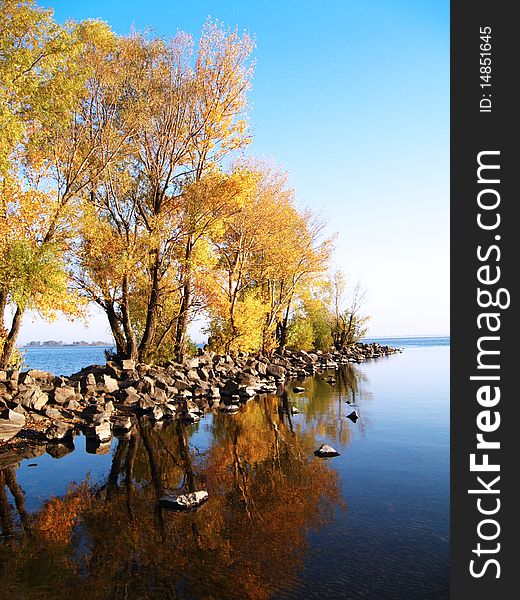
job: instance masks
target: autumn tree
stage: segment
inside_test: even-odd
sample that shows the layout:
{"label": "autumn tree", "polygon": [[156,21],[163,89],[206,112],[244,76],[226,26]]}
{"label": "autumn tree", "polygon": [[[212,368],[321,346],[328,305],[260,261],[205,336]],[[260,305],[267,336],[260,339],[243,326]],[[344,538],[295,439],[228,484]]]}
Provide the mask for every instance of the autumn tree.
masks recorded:
{"label": "autumn tree", "polygon": [[[134,122],[122,121],[120,131],[125,132],[131,142],[125,152],[103,174],[92,178],[80,257],[79,286],[107,312],[119,355],[149,360],[154,359],[166,340],[173,337],[175,353],[180,359],[184,352],[188,322],[197,299],[197,284],[208,254],[206,248],[208,236],[237,194],[233,179],[222,174],[218,166],[229,153],[240,148],[249,141],[245,116],[247,108],[246,93],[249,87],[252,69],[248,59],[253,45],[250,38],[208,20],[205,26],[194,58],[192,37],[182,32],[170,41],[136,35],[120,43],[135,50],[122,71],[130,74],[121,80],[122,93],[144,100],[134,112],[128,111]],[[103,261],[98,260],[113,243],[123,249],[131,237],[131,255],[120,264],[120,254]],[[94,237],[89,219],[101,221],[103,226]]]}
{"label": "autumn tree", "polygon": [[71,291],[66,266],[66,255],[74,227],[76,205],[88,181],[87,173],[93,170],[100,173],[111,155],[94,165],[92,160],[96,146],[106,124],[105,115],[99,115],[94,125],[85,121],[93,90],[90,84],[100,58],[110,51],[114,36],[107,27],[99,22],[69,23],[60,27],[53,20],[51,11],[40,9],[30,0],[20,2],[3,2],[0,8],[0,40],[1,50],[0,71],[0,296],[0,312],[3,322],[0,332],[0,367],[8,367],[12,362],[23,313],[33,310],[50,319],[59,311],[74,315],[81,309]]}
{"label": "autumn tree", "polygon": [[217,266],[219,289],[213,303],[207,307],[211,317],[210,330],[212,345],[226,351],[263,351],[270,354],[275,348],[285,348],[289,315],[297,297],[313,286],[326,270],[333,240],[323,237],[323,225],[308,211],[298,211],[295,205],[294,192],[288,185],[286,173],[266,162],[255,161],[242,167],[251,170],[250,190],[241,209],[226,219],[224,233],[214,241],[219,262]]}

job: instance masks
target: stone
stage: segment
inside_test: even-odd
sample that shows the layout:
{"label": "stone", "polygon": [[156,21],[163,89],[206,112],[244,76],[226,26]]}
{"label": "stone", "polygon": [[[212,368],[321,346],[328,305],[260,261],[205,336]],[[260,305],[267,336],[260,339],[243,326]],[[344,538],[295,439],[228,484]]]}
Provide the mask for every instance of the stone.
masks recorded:
{"label": "stone", "polygon": [[58,404],[64,404],[75,397],[75,388],[68,386],[63,386],[61,387],[57,387],[54,391],[54,401]]}
{"label": "stone", "polygon": [[238,391],[238,393],[239,397],[246,398],[250,398],[255,397],[257,393],[255,388],[251,387],[240,387]]}
{"label": "stone", "polygon": [[200,362],[198,357],[194,357],[185,361],[185,367],[189,370],[198,368]]}
{"label": "stone", "polygon": [[273,376],[277,379],[283,379],[285,378],[286,370],[284,367],[277,365],[272,364],[268,364],[266,368],[266,373]]}
{"label": "stone", "polygon": [[239,389],[239,385],[232,379],[228,379],[225,383],[224,386],[221,387],[220,392],[221,395],[229,396],[233,395],[237,393]]}
{"label": "stone", "polygon": [[159,405],[154,405],[150,413],[151,418],[156,421],[157,421],[161,420],[164,416],[164,412],[163,408]]}
{"label": "stone", "polygon": [[131,371],[135,370],[136,364],[135,360],[131,359],[126,359],[121,362],[121,364],[123,371]]}
{"label": "stone", "polygon": [[69,424],[59,421],[55,421],[46,429],[45,434],[46,438],[51,441],[56,440],[61,440],[68,436],[70,436],[72,432],[73,426]]}
{"label": "stone", "polygon": [[326,444],[322,444],[319,449],[314,452],[315,455],[319,457],[333,457],[338,456],[341,454],[335,450],[332,446]]}
{"label": "stone", "polygon": [[77,411],[81,409],[81,405],[77,400],[73,399],[70,399],[65,405],[66,410]]}
{"label": "stone", "polygon": [[296,387],[293,387],[293,392],[298,394],[303,393],[306,391],[306,388],[298,386],[294,386]]}
{"label": "stone", "polygon": [[23,406],[31,410],[41,410],[49,400],[48,394],[47,394],[38,388],[31,388],[19,393],[16,398]]}
{"label": "stone", "polygon": [[200,379],[198,372],[194,369],[190,369],[187,373],[187,376],[190,381],[198,382]]}
{"label": "stone", "polygon": [[235,404],[231,404],[227,405],[221,405],[219,408],[220,412],[231,413],[237,412],[240,408],[239,405]]}
{"label": "stone", "polygon": [[208,491],[202,490],[198,491],[176,496],[168,493],[163,496],[159,501],[159,506],[170,510],[183,511],[193,510],[197,508],[207,501],[209,497]]}
{"label": "stone", "polygon": [[132,421],[130,417],[128,416],[120,415],[115,417],[113,422],[113,426],[115,430],[130,430],[132,427]]}
{"label": "stone", "polygon": [[104,389],[107,393],[111,393],[116,391],[119,389],[119,385],[117,380],[112,377],[108,375],[103,375],[102,380],[102,382]]}
{"label": "stone", "polygon": [[292,415],[299,414],[299,411],[297,407],[291,405],[290,412]]}
{"label": "stone", "polygon": [[112,435],[111,429],[111,425],[109,421],[104,421],[96,425],[95,424],[86,430],[86,434],[87,438],[94,438],[101,442],[107,442],[111,439]]}
{"label": "stone", "polygon": [[359,416],[356,410],[350,413],[350,414],[346,416],[355,423],[359,418]]}
{"label": "stone", "polygon": [[102,455],[106,455],[110,453],[111,447],[111,442],[109,441],[102,442],[96,437],[86,437],[85,451],[90,454]]}
{"label": "stone", "polygon": [[12,438],[24,427],[26,420],[24,415],[6,408],[0,412],[0,442],[7,441]]}
{"label": "stone", "polygon": [[58,420],[64,416],[62,414],[58,409],[50,407],[45,409],[44,414],[49,418],[54,420]]}

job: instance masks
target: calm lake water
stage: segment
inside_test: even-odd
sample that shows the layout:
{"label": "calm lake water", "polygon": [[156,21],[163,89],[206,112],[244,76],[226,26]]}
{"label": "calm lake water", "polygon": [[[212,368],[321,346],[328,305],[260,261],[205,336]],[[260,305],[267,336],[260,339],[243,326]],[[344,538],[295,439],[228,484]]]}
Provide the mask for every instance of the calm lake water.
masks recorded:
{"label": "calm lake water", "polygon": [[[82,589],[81,597],[97,599],[262,600],[317,599],[420,600],[448,598],[449,560],[449,339],[432,338],[430,344],[415,337],[413,343],[394,338],[393,345],[405,348],[405,352],[340,370],[335,386],[319,376],[305,380],[306,393],[297,395],[289,391],[285,397],[263,396],[244,405],[237,414],[208,413],[198,424],[187,426],[177,421],[164,428],[152,428],[142,419],[129,439],[115,439],[99,455],[86,452],[84,437],[75,437],[75,450],[58,459],[44,453],[0,472],[0,598],[64,599]],[[196,513],[184,514],[158,510],[157,500],[164,488],[179,490],[207,489],[211,498]],[[317,459],[312,453],[322,443],[332,444],[342,455],[331,459]],[[346,417],[355,407],[360,417],[356,424]],[[287,408],[294,405],[301,413],[291,417]]]}

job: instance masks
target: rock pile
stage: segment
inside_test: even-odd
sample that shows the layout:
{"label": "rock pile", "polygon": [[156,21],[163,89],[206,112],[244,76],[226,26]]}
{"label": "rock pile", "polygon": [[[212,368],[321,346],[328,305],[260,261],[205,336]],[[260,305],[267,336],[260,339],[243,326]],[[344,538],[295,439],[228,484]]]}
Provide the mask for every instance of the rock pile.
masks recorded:
{"label": "rock pile", "polygon": [[179,418],[189,422],[198,421],[206,410],[215,408],[228,413],[237,412],[241,403],[263,393],[276,393],[288,380],[301,379],[329,369],[337,369],[342,365],[394,353],[399,350],[377,344],[357,344],[346,352],[311,353],[299,351],[268,357],[243,353],[235,357],[203,352],[181,364],[173,362],[160,366],[137,364],[133,360],[109,361],[104,366],[90,366],[69,377],[59,376],[35,369],[26,372],[0,371],[0,443],[6,442],[24,430],[36,431],[47,442],[63,445],[69,443],[75,431],[82,430],[90,442],[102,446],[110,441],[113,431],[125,432],[132,428],[134,414],[147,414],[151,421]]}

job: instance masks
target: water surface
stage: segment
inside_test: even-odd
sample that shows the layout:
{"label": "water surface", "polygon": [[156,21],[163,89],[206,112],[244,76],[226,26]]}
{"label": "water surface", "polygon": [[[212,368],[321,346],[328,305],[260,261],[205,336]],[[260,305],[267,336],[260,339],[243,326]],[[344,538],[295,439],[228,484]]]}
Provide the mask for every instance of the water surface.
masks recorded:
{"label": "water surface", "polygon": [[[86,453],[83,436],[75,437],[75,450],[56,460],[47,453],[0,471],[0,598],[64,598],[81,588],[83,598],[177,598],[181,600],[316,599],[422,600],[448,598],[449,552],[449,345],[415,345],[398,354],[342,369],[331,386],[323,375],[305,380],[306,393],[268,396],[248,402],[234,416],[213,412],[191,427],[177,421],[164,428],[154,428],[141,419],[130,438],[115,440],[99,454]],[[195,513],[183,514],[159,510],[156,502],[164,488],[181,491],[207,489],[211,499]],[[332,444],[342,455],[325,461],[312,455],[322,442]],[[355,423],[346,417],[354,408],[361,418]],[[289,415],[292,404],[300,410],[299,415]]]}

